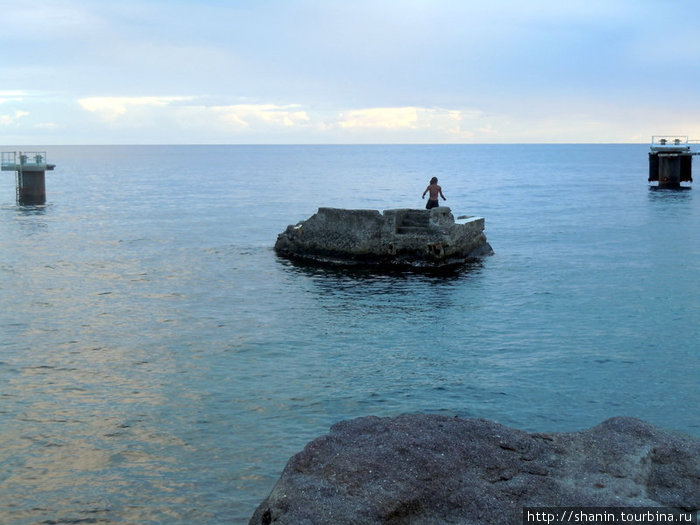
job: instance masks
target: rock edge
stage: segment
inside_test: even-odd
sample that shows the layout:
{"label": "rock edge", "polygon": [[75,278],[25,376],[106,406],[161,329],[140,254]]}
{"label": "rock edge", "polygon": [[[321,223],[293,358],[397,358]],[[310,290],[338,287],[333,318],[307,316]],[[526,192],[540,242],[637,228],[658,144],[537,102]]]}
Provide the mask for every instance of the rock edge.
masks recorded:
{"label": "rock edge", "polygon": [[289,461],[276,485],[251,518],[250,525],[291,524],[487,524],[522,523],[522,507],[618,507],[661,506],[689,511],[700,509],[700,440],[663,431],[641,420],[623,417],[612,418],[588,430],[568,433],[529,433],[481,419],[464,419],[433,415],[412,414],[393,418],[365,417],[341,422],[331,426],[330,433],[312,441]]}

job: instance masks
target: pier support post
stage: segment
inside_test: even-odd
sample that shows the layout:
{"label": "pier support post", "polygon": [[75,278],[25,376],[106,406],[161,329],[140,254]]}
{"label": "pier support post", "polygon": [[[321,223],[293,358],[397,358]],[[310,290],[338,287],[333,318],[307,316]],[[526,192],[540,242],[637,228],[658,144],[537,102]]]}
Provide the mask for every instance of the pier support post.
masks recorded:
{"label": "pier support post", "polygon": [[675,188],[680,186],[680,157],[676,155],[665,155],[661,154],[659,157],[659,187]]}
{"label": "pier support post", "polygon": [[22,172],[18,172],[17,191],[17,202],[21,205],[42,205],[46,203],[45,171],[36,171]]}

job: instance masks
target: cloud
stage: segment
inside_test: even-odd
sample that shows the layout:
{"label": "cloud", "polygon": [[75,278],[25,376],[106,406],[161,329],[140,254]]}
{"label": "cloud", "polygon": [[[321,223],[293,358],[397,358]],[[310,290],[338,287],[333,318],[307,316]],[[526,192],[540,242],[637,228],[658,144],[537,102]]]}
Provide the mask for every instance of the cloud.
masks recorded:
{"label": "cloud", "polygon": [[306,111],[296,104],[281,105],[272,103],[250,104],[210,105],[195,102],[195,97],[179,96],[141,96],[139,97],[86,97],[78,100],[79,105],[85,110],[96,115],[103,121],[122,128],[132,128],[157,127],[171,132],[176,131],[187,135],[219,133],[224,135],[246,133],[256,133],[273,130],[288,130],[301,126],[308,126],[312,119]]}
{"label": "cloud", "polygon": [[126,130],[146,129],[157,130],[163,136],[179,136],[181,141],[187,142],[189,137],[208,137],[203,140],[224,141],[249,140],[270,134],[277,140],[288,141],[290,137],[297,137],[294,141],[341,142],[363,140],[383,142],[403,141],[416,142],[458,142],[471,140],[486,133],[495,134],[493,117],[475,109],[409,106],[391,107],[374,107],[326,112],[307,108],[300,104],[256,103],[226,104],[206,104],[206,97],[172,96],[106,97],[86,97],[78,100],[80,107],[111,126]]}
{"label": "cloud", "polygon": [[[630,127],[635,128],[635,134],[650,127],[643,122],[630,123],[629,114],[610,108],[587,107],[583,102],[549,100],[549,111],[532,115],[504,107],[500,111],[463,107],[425,107],[417,105],[368,107],[348,109],[320,109],[296,103],[256,102],[227,104],[219,98],[183,96],[111,96],[79,98],[79,108],[99,118],[82,124],[82,129],[90,129],[90,140],[103,140],[105,136],[116,142],[175,143],[412,143],[563,142],[599,141],[630,141]],[[46,115],[45,125],[33,123],[33,129],[53,133],[69,131],[80,119],[57,119],[55,115]],[[28,112],[19,112],[0,117],[1,125],[14,124]],[[623,121],[628,122],[626,126],[619,125]]]}
{"label": "cloud", "polygon": [[173,104],[193,100],[194,97],[180,96],[141,96],[139,97],[88,97],[77,100],[81,107],[87,111],[97,114],[105,120],[111,121],[127,116],[130,111],[148,108],[160,108],[165,109],[175,116],[184,114],[189,117],[199,115],[208,119],[214,118],[220,121],[243,127],[247,127],[256,122],[261,122],[283,126],[290,126],[311,120],[307,113],[299,109],[300,105],[247,104],[208,106],[197,104]]}
{"label": "cloud", "polygon": [[55,131],[62,128],[61,127],[61,126],[53,122],[42,122],[44,123],[39,123],[35,125],[35,128],[46,131]]}
{"label": "cloud", "polygon": [[7,126],[14,124],[20,119],[30,114],[26,111],[16,110],[13,115],[0,115],[0,125]]}
{"label": "cloud", "polygon": [[482,120],[483,113],[477,110],[411,106],[391,107],[371,107],[326,113],[311,110],[298,104],[258,103],[226,104],[211,104],[201,103],[205,99],[185,96],[115,96],[111,97],[88,97],[77,100],[81,108],[98,116],[102,121],[124,129],[151,128],[167,129],[171,133],[180,133],[182,137],[200,135],[215,136],[222,140],[273,133],[291,136],[297,133],[311,133],[318,137],[327,134],[341,141],[367,133],[373,134],[379,141],[392,141],[396,137],[406,136],[422,141],[440,140],[450,142],[465,140],[475,136],[475,131],[490,124]]}
{"label": "cloud", "polygon": [[19,102],[23,100],[25,93],[21,91],[0,91],[0,103],[11,102]]}
{"label": "cloud", "polygon": [[79,99],[78,102],[83,109],[96,114],[106,121],[113,121],[122,116],[127,114],[128,110],[132,108],[155,107],[164,107],[174,102],[188,100],[192,97],[170,96],[143,96],[139,97],[90,97]]}
{"label": "cloud", "polygon": [[418,133],[428,132],[433,133],[436,138],[451,141],[474,137],[473,129],[485,125],[482,120],[484,115],[481,111],[469,109],[430,108],[411,106],[403,107],[388,107],[368,108],[348,111],[340,114],[336,125],[342,129],[362,132],[375,130],[391,132],[412,131]]}
{"label": "cloud", "polygon": [[370,108],[354,110],[341,114],[338,124],[341,128],[347,129],[360,128],[375,128],[391,130],[400,129],[416,129],[418,121],[418,114],[419,108],[413,107],[399,107],[395,108]]}
{"label": "cloud", "polygon": [[262,124],[285,127],[290,127],[309,123],[311,119],[306,111],[301,110],[299,105],[253,104],[238,104],[240,105],[218,106],[211,107],[211,111],[218,116],[219,121],[238,127],[249,128],[257,123]]}

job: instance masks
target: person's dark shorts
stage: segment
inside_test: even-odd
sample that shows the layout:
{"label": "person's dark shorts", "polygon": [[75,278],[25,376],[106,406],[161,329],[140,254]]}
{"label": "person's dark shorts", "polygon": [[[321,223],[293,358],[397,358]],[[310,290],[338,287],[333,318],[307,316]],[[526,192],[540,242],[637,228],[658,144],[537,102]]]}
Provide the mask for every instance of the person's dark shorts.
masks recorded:
{"label": "person's dark shorts", "polygon": [[435,207],[439,207],[439,203],[438,200],[428,200],[426,205],[426,209],[430,209]]}

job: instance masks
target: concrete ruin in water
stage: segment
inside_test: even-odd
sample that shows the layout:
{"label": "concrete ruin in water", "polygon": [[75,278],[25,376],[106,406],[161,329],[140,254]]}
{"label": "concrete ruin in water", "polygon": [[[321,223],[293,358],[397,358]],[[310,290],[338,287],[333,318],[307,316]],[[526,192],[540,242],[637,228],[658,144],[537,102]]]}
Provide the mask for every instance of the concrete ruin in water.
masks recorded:
{"label": "concrete ruin in water", "polygon": [[430,210],[410,209],[385,210],[382,214],[376,210],[341,209],[322,207],[316,213],[306,220],[290,226],[277,237],[275,249],[279,256],[306,262],[345,266],[362,266],[403,269],[436,269],[457,267],[467,262],[494,253],[484,234],[484,217],[461,217],[455,220],[449,207],[437,207]]}

